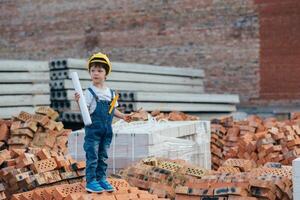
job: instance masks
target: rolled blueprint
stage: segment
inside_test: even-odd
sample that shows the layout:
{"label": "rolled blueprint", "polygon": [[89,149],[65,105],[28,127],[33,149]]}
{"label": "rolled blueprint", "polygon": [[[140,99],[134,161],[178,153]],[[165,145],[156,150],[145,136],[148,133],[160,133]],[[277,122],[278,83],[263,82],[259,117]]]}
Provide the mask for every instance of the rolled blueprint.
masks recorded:
{"label": "rolled blueprint", "polygon": [[76,92],[80,94],[79,105],[81,113],[85,126],[92,124],[92,122],[90,116],[83,93],[79,80],[79,78],[77,72],[72,72],[71,75],[72,80],[73,84],[74,87]]}

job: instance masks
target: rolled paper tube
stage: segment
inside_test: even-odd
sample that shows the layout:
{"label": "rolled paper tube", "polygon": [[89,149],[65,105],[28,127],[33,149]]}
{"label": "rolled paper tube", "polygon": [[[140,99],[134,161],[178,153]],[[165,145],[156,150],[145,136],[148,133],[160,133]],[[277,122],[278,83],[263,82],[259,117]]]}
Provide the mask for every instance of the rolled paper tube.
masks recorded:
{"label": "rolled paper tube", "polygon": [[79,93],[80,97],[79,101],[79,105],[81,113],[85,126],[91,125],[92,123],[88,109],[86,104],[85,97],[84,99],[82,88],[80,84],[79,78],[77,72],[72,72],[71,75],[72,80],[73,84],[74,87],[76,92]]}

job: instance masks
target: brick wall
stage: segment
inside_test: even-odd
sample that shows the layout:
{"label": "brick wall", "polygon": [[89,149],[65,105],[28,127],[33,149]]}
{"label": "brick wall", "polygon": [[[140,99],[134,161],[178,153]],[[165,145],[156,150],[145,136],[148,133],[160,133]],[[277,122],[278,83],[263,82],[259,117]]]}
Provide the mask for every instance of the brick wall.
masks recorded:
{"label": "brick wall", "polygon": [[300,2],[296,0],[284,0],[286,1],[274,0],[270,1],[264,0],[256,0],[259,9],[260,27],[260,63],[261,71],[260,75],[261,79],[260,84],[260,96],[259,103],[270,104],[278,104],[283,103],[296,105],[300,103],[300,81],[299,77],[300,71],[300,39],[299,35],[300,31]]}
{"label": "brick wall", "polygon": [[205,69],[206,77],[205,83],[207,92],[222,93],[239,93],[244,105],[253,102],[257,103],[261,94],[264,98],[266,93],[270,93],[268,89],[270,84],[265,78],[260,78],[260,75],[266,76],[264,65],[260,59],[264,51],[260,51],[260,46],[265,47],[259,40],[263,35],[258,25],[264,26],[264,22],[260,22],[259,17],[265,11],[261,9],[266,5],[261,1],[243,0],[232,0],[228,1],[218,0],[155,0],[151,1],[143,0],[134,1],[124,0],[113,1],[109,0],[98,1],[94,0],[78,1],[80,0],[66,1],[58,0],[30,1],[22,2],[14,0],[5,0],[0,2],[0,58],[25,59],[48,59],[60,57],[70,57],[85,58],[92,52],[101,50],[109,54],[112,60],[118,61],[144,63],[185,67],[201,68]]}

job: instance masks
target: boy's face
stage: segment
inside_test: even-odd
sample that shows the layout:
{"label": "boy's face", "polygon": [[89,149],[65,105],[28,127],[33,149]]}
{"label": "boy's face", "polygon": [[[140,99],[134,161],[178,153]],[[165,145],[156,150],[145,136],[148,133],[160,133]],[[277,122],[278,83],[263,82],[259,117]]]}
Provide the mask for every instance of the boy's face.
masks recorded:
{"label": "boy's face", "polygon": [[99,83],[103,83],[105,81],[106,77],[106,71],[101,65],[97,64],[96,64],[92,66],[91,65],[90,71],[90,75],[93,83],[95,84]]}

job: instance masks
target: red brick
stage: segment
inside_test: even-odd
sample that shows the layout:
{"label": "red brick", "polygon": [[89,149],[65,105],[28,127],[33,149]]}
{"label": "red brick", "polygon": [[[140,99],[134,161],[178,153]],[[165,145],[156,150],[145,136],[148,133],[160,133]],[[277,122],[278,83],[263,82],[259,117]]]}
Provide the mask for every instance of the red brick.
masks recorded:
{"label": "red brick", "polygon": [[46,171],[54,170],[57,166],[57,165],[54,159],[53,158],[49,158],[51,159],[43,160],[39,161],[32,164],[31,166],[32,170],[33,170],[37,173],[48,172]]}
{"label": "red brick", "polygon": [[180,194],[176,194],[175,200],[198,200],[201,198],[198,196],[193,196]]}
{"label": "red brick", "polygon": [[44,200],[44,189],[37,189],[33,191],[32,199],[37,200]]}
{"label": "red brick", "polygon": [[13,194],[11,200],[20,200],[20,197],[22,193],[17,193],[19,194]]}
{"label": "red brick", "polygon": [[25,192],[20,195],[19,199],[22,200],[32,200],[33,192],[34,191],[28,191],[30,192]]}
{"label": "red brick", "polygon": [[61,200],[65,198],[70,194],[73,193],[83,192],[85,191],[85,187],[84,189],[83,186],[79,183],[74,183],[76,184],[66,185],[61,185],[56,187],[53,192],[54,199],[59,200]]}
{"label": "red brick", "polygon": [[108,182],[114,186],[116,188],[120,188],[124,187],[125,188],[129,188],[129,183],[126,181],[122,179],[108,178]]}
{"label": "red brick", "polygon": [[[83,193],[79,192],[81,193],[73,193],[69,194],[66,198],[63,199],[65,200],[76,200],[81,199],[79,198],[83,196]],[[91,200],[93,199],[91,198],[90,198]]]}
{"label": "red brick", "polygon": [[44,199],[47,200],[53,200],[54,196],[53,198],[53,193],[56,188],[54,187],[56,186],[51,186],[53,187],[48,187],[44,189]]}
{"label": "red brick", "polygon": [[40,157],[38,158],[42,160],[46,159],[50,159],[51,157],[50,153],[48,153],[50,152],[45,149],[41,149],[37,154],[38,157]]}
{"label": "red brick", "polygon": [[130,199],[129,196],[128,192],[127,194],[115,194],[115,196],[116,200],[126,200]]}
{"label": "red brick", "polygon": [[9,130],[7,125],[5,124],[1,124],[0,127],[0,140],[3,141],[7,141],[9,136]]}

